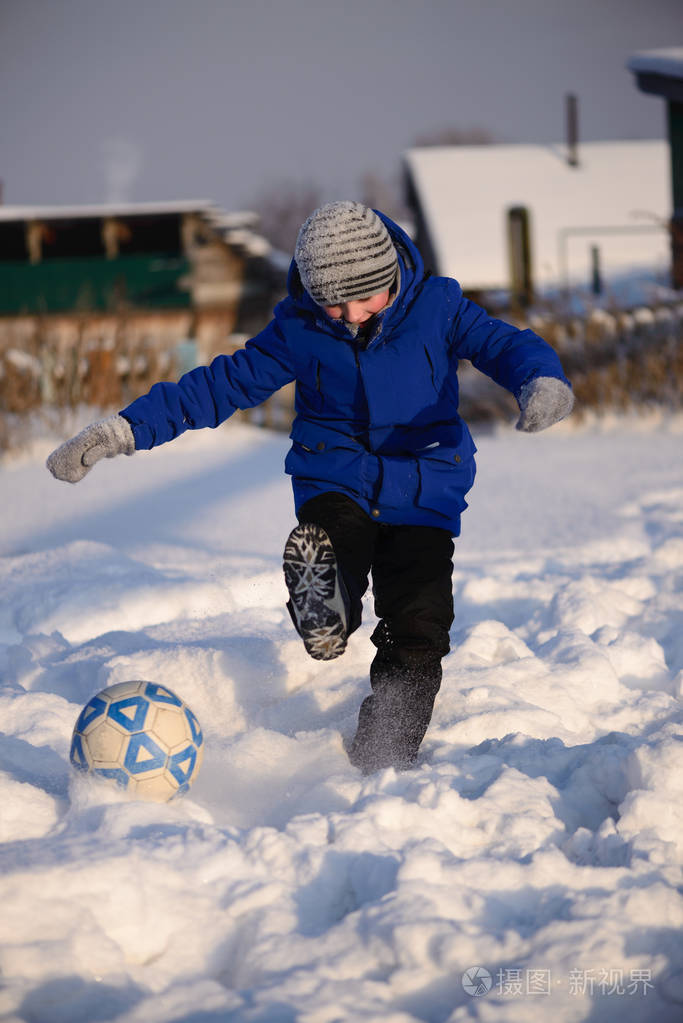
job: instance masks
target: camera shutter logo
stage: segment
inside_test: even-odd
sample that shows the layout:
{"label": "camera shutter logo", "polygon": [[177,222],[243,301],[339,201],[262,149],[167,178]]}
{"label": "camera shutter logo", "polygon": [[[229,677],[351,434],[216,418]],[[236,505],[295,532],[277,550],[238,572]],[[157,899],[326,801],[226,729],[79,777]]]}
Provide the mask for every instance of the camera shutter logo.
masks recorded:
{"label": "camera shutter logo", "polygon": [[488,993],[492,986],[492,977],[489,971],[483,967],[479,966],[475,966],[466,970],[462,977],[462,984],[465,991],[472,996],[479,997]]}

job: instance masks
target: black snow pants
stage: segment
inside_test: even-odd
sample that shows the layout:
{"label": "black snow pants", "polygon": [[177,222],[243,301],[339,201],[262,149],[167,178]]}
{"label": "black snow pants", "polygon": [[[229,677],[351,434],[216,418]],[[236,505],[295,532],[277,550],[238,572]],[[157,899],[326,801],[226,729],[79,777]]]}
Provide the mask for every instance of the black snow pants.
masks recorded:
{"label": "black snow pants", "polygon": [[351,603],[349,634],[361,624],[362,598],[372,577],[375,611],[379,621],[370,639],[378,649],[370,668],[371,694],[361,704],[357,732],[347,749],[351,762],[367,773],[388,766],[407,768],[413,763],[429,723],[442,676],[441,659],[449,650],[449,632],[453,619],[452,574],[453,543],[449,531],[433,527],[378,524],[346,495],[329,491],[306,502],[299,510],[299,521],[319,524],[329,535]]}

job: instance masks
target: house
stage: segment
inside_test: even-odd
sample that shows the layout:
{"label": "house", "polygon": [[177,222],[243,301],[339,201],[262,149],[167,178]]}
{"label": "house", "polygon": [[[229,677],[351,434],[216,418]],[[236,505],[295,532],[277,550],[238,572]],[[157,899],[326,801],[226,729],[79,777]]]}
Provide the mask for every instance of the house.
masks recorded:
{"label": "house", "polygon": [[641,91],[663,97],[666,102],[673,207],[671,225],[672,259],[672,276],[674,287],[683,289],[683,46],[642,52],[635,55],[628,61],[628,67],[636,75],[636,84]]}
{"label": "house", "polygon": [[409,201],[416,219],[416,239],[432,272],[455,277],[470,295],[508,289],[521,304],[529,304],[536,293],[552,292],[577,286],[598,291],[636,268],[646,274],[665,273],[669,263],[668,219],[669,215],[668,149],[666,141],[569,142],[546,145],[517,144],[413,148],[404,155]]}
{"label": "house", "polygon": [[13,320],[39,316],[55,323],[77,319],[97,320],[100,328],[123,319],[154,332],[155,324],[178,337],[194,337],[201,348],[212,348],[217,338],[258,329],[268,320],[274,302],[284,287],[285,271],[267,241],[256,232],[258,218],[253,213],[227,213],[208,201],[71,206],[0,206],[0,345]]}

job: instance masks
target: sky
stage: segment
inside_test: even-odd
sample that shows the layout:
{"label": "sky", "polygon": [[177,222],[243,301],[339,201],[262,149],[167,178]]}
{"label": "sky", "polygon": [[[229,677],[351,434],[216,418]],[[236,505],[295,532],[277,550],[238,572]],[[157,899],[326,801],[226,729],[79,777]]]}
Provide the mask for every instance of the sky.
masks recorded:
{"label": "sky", "polygon": [[315,185],[326,199],[360,198],[361,178],[368,172],[387,179],[399,174],[402,153],[420,136],[447,128],[482,128],[500,142],[556,142],[564,137],[564,96],[571,90],[580,98],[580,132],[584,139],[663,138],[665,131],[664,102],[639,92],[625,64],[634,52],[683,42],[683,13],[680,0],[389,0],[77,0],[0,0],[0,176],[5,204],[49,204],[206,198],[230,209],[248,209],[255,197],[288,186]]}

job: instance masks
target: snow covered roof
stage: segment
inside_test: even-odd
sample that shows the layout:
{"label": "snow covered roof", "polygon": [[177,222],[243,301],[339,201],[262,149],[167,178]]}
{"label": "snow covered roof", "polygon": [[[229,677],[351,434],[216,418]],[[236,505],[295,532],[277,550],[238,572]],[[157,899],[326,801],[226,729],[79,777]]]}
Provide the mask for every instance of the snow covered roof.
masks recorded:
{"label": "snow covered roof", "polygon": [[438,272],[456,278],[469,290],[504,288],[509,285],[507,214],[510,207],[525,206],[530,212],[532,261],[535,283],[548,286],[590,279],[591,246],[598,246],[605,276],[640,265],[667,265],[669,254],[667,224],[671,209],[667,142],[663,141],[585,142],[578,147],[579,167],[568,165],[566,145],[491,145],[412,148],[404,156],[425,224]]}
{"label": "snow covered roof", "polygon": [[683,47],[672,47],[660,49],[644,51],[635,54],[628,60],[628,66],[631,71],[639,73],[643,72],[662,75],[679,79],[683,79]]}
{"label": "snow covered roof", "polygon": [[0,206],[0,221],[10,221],[36,219],[41,220],[116,217],[143,215],[178,214],[194,212],[205,213],[218,208],[210,200],[181,200],[179,201],[166,201],[126,203],[85,204],[79,205],[16,205]]}
{"label": "snow covered roof", "polygon": [[661,96],[676,103],[683,103],[683,46],[639,52],[631,57],[627,65],[635,75],[638,88],[643,92]]}

